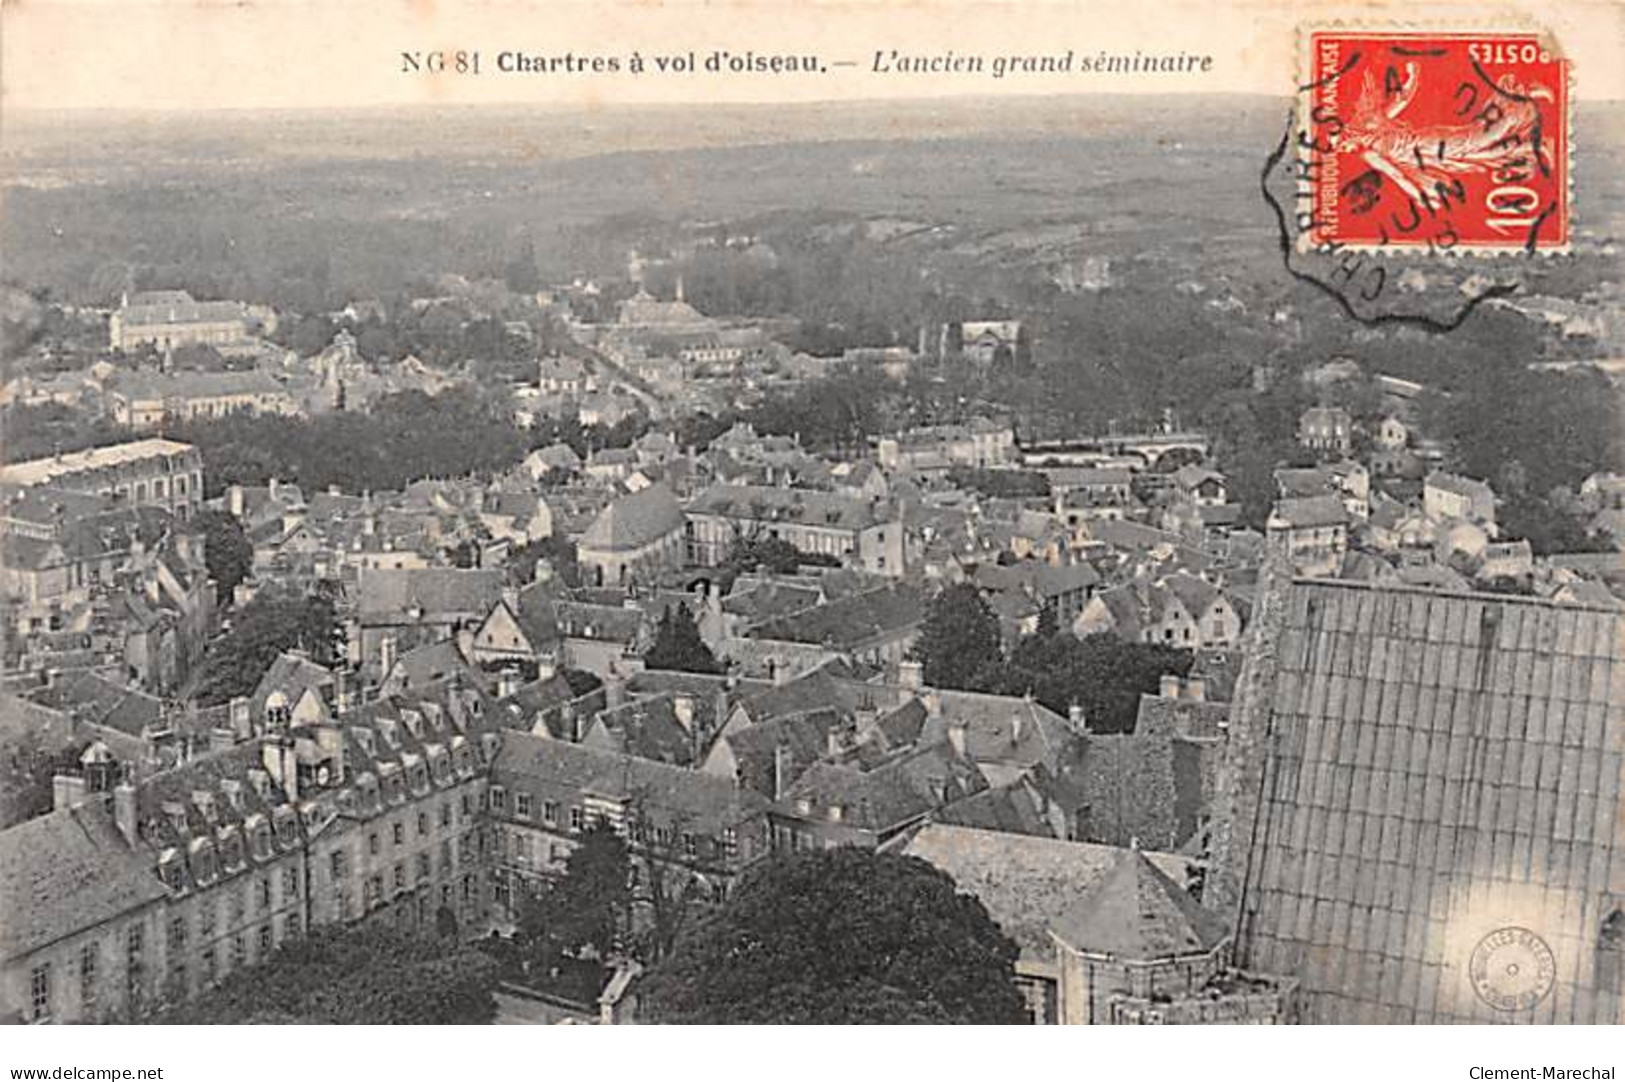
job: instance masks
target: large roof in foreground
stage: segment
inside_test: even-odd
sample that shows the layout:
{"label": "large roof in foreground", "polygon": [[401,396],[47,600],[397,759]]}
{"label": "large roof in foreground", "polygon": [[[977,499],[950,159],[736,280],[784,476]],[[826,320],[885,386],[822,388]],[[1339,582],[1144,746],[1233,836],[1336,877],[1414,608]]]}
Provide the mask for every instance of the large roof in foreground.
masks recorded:
{"label": "large roof in foreground", "polygon": [[1241,683],[1257,692],[1232,719],[1232,749],[1259,737],[1264,768],[1252,791],[1262,795],[1260,814],[1235,827],[1251,843],[1240,907],[1239,961],[1247,967],[1300,978],[1306,1022],[1393,1023],[1480,1022],[1617,1023],[1625,1020],[1621,982],[1625,955],[1625,613],[1523,598],[1299,580],[1268,605],[1271,627]]}

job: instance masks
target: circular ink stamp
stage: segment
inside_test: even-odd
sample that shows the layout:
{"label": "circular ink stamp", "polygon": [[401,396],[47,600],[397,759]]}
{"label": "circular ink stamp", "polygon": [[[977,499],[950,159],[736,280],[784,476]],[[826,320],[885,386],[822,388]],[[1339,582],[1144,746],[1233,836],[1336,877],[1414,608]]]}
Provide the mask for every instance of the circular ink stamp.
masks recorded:
{"label": "circular ink stamp", "polygon": [[1469,960],[1469,979],[1475,992],[1481,1000],[1494,1009],[1509,1012],[1531,1010],[1549,995],[1555,983],[1555,960],[1551,949],[1539,935],[1523,927],[1505,927],[1492,932],[1479,941]]}
{"label": "circular ink stamp", "polygon": [[1518,291],[1525,276],[1525,258],[1570,252],[1571,218],[1569,64],[1548,35],[1532,31],[1483,30],[1421,31],[1339,27],[1304,32],[1297,102],[1280,141],[1266,160],[1260,189],[1279,226],[1282,258],[1288,274],[1329,294],[1351,318],[1368,323],[1408,323],[1433,332],[1456,328],[1480,303]]}

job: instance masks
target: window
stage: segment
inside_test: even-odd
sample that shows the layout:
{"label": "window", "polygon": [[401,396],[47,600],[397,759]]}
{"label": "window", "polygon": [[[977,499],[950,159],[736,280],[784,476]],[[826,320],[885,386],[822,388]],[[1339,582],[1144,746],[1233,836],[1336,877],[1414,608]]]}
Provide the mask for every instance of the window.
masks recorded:
{"label": "window", "polygon": [[299,869],[295,867],[284,868],[282,891],[284,904],[289,904],[297,897],[299,886]]}
{"label": "window", "polygon": [[83,945],[81,949],[79,970],[80,976],[81,1001],[84,1006],[91,1007],[97,1000],[97,986],[100,948],[98,942],[91,942]]}
{"label": "window", "polygon": [[31,1018],[37,1022],[50,1018],[51,976],[50,964],[46,962],[34,967],[31,973],[30,986],[31,1008]]}
{"label": "window", "polygon": [[168,929],[168,944],[171,957],[181,954],[185,949],[187,937],[187,929],[185,919],[181,917],[175,917],[170,921]]}
{"label": "window", "polygon": [[405,824],[398,822],[393,824],[393,841],[396,846],[401,845],[405,843]]}
{"label": "window", "polygon": [[460,807],[461,815],[465,818],[471,814],[471,799],[469,793],[463,793],[460,799]]}
{"label": "window", "polygon": [[426,811],[419,811],[417,818],[417,831],[420,836],[426,836],[429,832],[429,817]]}
{"label": "window", "polygon": [[570,810],[570,829],[573,831],[580,831],[584,828],[585,820],[583,809],[579,807],[572,807]]}
{"label": "window", "polygon": [[203,952],[202,959],[204,980],[211,984],[218,978],[218,962],[215,948],[211,946]]}
{"label": "window", "polygon": [[258,931],[258,950],[262,960],[271,953],[274,945],[273,929],[268,925],[262,925]]}
{"label": "window", "polygon": [[430,855],[426,852],[419,852],[416,857],[416,877],[419,882],[425,881],[429,879],[431,874],[431,860]]}
{"label": "window", "polygon": [[268,911],[272,905],[272,884],[269,876],[260,878],[257,883],[258,903],[258,908],[260,912]]}
{"label": "window", "polygon": [[406,874],[406,866],[404,862],[399,862],[394,866],[393,873],[393,884],[396,891],[404,890],[406,886],[407,875]]}
{"label": "window", "polygon": [[532,817],[533,807],[533,799],[530,793],[516,793],[515,798],[515,814],[517,818],[527,820]]}
{"label": "window", "polygon": [[373,875],[368,878],[365,889],[365,905],[370,908],[382,901],[383,880],[381,875]]}
{"label": "window", "polygon": [[330,878],[336,882],[348,878],[348,868],[347,853],[342,850],[333,850],[330,855]]}
{"label": "window", "polygon": [[242,933],[236,933],[231,938],[230,942],[229,957],[230,965],[233,969],[240,968],[244,965],[246,958],[246,943]]}
{"label": "window", "polygon": [[556,802],[552,801],[544,801],[542,811],[542,818],[544,822],[550,825],[555,824],[557,820],[558,806]]}
{"label": "window", "polygon": [[453,820],[453,809],[449,800],[442,803],[440,815],[440,823],[441,827],[451,827]]}
{"label": "window", "polygon": [[723,830],[722,835],[722,845],[726,853],[730,856],[734,855],[737,849],[737,833],[735,829],[730,827]]}
{"label": "window", "polygon": [[368,837],[368,846],[369,854],[376,855],[380,852],[380,841],[379,836],[376,831],[370,833]]}
{"label": "window", "polygon": [[505,812],[507,807],[506,802],[506,790],[501,786],[492,786],[489,795],[491,810],[495,812]]}
{"label": "window", "polygon": [[199,914],[200,936],[207,938],[212,936],[215,929],[217,914],[217,908],[215,903],[211,898],[202,903]]}
{"label": "window", "polygon": [[686,831],[683,835],[683,843],[685,856],[692,858],[697,855],[697,841],[695,835]]}
{"label": "window", "polygon": [[439,867],[442,875],[450,875],[453,865],[451,842],[449,839],[441,840],[439,851]]}

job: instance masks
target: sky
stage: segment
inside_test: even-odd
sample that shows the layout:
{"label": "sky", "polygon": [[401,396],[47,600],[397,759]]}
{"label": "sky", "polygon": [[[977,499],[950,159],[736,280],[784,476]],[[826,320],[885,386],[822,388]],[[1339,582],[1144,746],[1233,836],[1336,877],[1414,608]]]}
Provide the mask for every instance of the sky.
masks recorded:
{"label": "sky", "polygon": [[[210,109],[301,108],[517,103],[575,106],[660,102],[770,103],[971,95],[1156,92],[1289,94],[1297,82],[1300,30],[1313,23],[1353,18],[1367,23],[1544,29],[1572,60],[1576,100],[1625,99],[1625,4],[1607,0],[1545,0],[1539,4],[1293,3],[1246,0],[1226,4],[1185,0],[895,0],[885,3],[850,0],[396,0],[0,0],[0,110]],[[1086,56],[1135,54],[1212,56],[1207,71],[1102,75],[1077,71]],[[815,74],[712,74],[703,67],[714,51],[815,58],[828,69]],[[616,58],[616,72],[501,73],[496,63],[501,52],[531,56]],[[872,70],[876,53],[910,57],[983,56],[983,71],[897,74]],[[403,73],[402,52],[479,51],[480,75]],[[1072,72],[992,74],[993,57],[1014,55],[1061,57],[1071,50]],[[693,50],[697,72],[659,72],[654,57],[686,57]],[[626,70],[635,51],[649,67],[641,76]]]}

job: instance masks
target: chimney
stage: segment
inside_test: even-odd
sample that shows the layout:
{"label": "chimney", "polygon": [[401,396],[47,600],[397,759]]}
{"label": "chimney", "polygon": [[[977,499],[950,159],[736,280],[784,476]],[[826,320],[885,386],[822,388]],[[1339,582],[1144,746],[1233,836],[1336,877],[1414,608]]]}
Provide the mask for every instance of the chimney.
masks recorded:
{"label": "chimney", "polygon": [[240,519],[244,516],[245,510],[244,493],[241,484],[232,484],[227,491],[227,507],[230,514]]}
{"label": "chimney", "polygon": [[934,691],[928,691],[923,695],[922,699],[928,717],[941,717],[941,704],[940,695]]}
{"label": "chimney", "polygon": [[229,709],[230,724],[235,737],[239,741],[245,741],[252,736],[252,721],[249,698],[239,696],[231,699]]}
{"label": "chimney", "polygon": [[1012,715],[1011,722],[1011,745],[1019,744],[1023,733],[1023,717],[1021,713],[1017,712]]}
{"label": "chimney", "polygon": [[396,659],[396,641],[394,635],[387,635],[382,638],[379,648],[380,680],[386,678],[394,667]]}
{"label": "chimney", "polygon": [[498,698],[506,698],[514,694],[520,686],[519,670],[511,665],[502,669],[498,677],[496,692]]}
{"label": "chimney", "polygon": [[266,738],[262,746],[262,762],[265,769],[282,787],[289,802],[296,802],[298,798],[297,769],[297,760],[291,747],[286,746],[280,738]]}
{"label": "chimney", "polygon": [[341,718],[348,714],[352,706],[349,673],[341,666],[335,673],[334,694],[334,706],[335,714]]}
{"label": "chimney", "polygon": [[826,753],[829,758],[834,759],[840,756],[843,750],[840,732],[837,727],[833,726],[826,731]]}
{"label": "chimney", "polygon": [[1087,732],[1087,724],[1082,706],[1075,702],[1070,704],[1068,713],[1069,727],[1074,734],[1082,734]]}
{"label": "chimney", "polygon": [[768,665],[773,684],[777,687],[782,687],[790,681],[790,666],[780,658],[775,656],[768,659]]}
{"label": "chimney", "polygon": [[955,755],[961,757],[966,756],[966,736],[968,727],[964,719],[954,719],[947,728],[947,734],[949,742]]}
{"label": "chimney", "polygon": [[553,569],[549,560],[545,558],[538,558],[535,563],[533,575],[533,581],[537,583],[549,583],[553,576]]}
{"label": "chimney", "polygon": [[1167,699],[1180,699],[1180,677],[1173,674],[1163,674],[1160,679],[1160,697]]}
{"label": "chimney", "polygon": [[1205,701],[1205,680],[1201,677],[1191,677],[1185,682],[1184,691],[1186,699],[1199,702]]}
{"label": "chimney", "polygon": [[537,676],[536,680],[541,681],[551,680],[557,673],[556,661],[552,653],[536,655]]}
{"label": "chimney", "polygon": [[899,681],[901,686],[907,689],[917,690],[923,685],[923,667],[920,662],[913,660],[904,660],[899,663]]}
{"label": "chimney", "polygon": [[511,613],[517,615],[519,611],[519,592],[516,587],[504,585],[501,591],[502,601]]}
{"label": "chimney", "polygon": [[789,756],[788,749],[784,744],[777,744],[774,750],[773,795],[775,801],[782,799],[785,791],[789,765],[788,760]]}
{"label": "chimney", "polygon": [[675,694],[672,701],[673,711],[676,719],[686,732],[693,733],[695,729],[695,702],[692,695],[685,693]]}
{"label": "chimney", "polygon": [[334,788],[342,784],[345,778],[344,759],[344,733],[337,725],[324,724],[316,727],[315,731],[316,741],[322,760],[331,764],[328,784]]}
{"label": "chimney", "polygon": [[129,845],[134,846],[137,842],[136,817],[136,791],[133,785],[125,782],[114,787],[112,795],[113,812],[115,823]]}
{"label": "chimney", "polygon": [[87,786],[86,779],[79,775],[59,774],[53,776],[53,811],[58,811],[83,805],[87,798]]}

